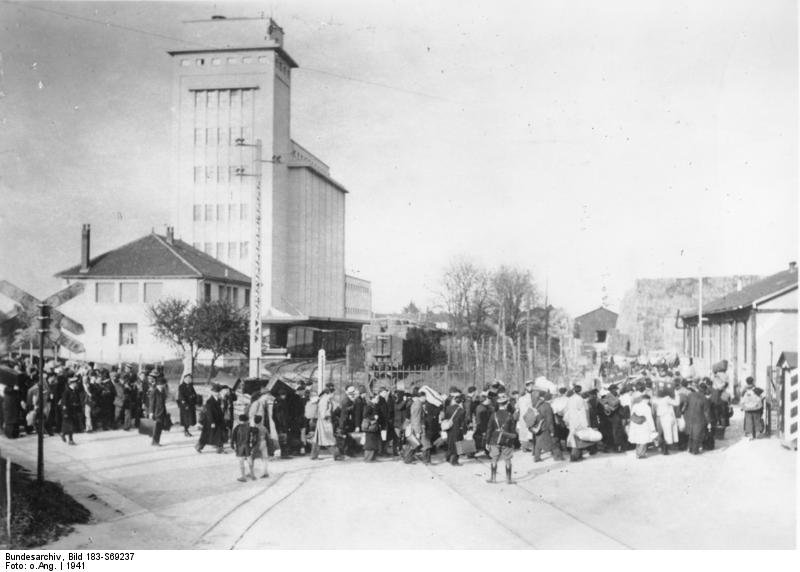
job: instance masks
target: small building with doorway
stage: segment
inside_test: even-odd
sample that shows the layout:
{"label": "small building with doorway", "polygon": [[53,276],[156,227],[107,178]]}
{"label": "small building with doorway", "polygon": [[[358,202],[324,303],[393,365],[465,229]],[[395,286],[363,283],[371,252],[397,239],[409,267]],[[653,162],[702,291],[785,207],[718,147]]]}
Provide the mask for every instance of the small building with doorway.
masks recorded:
{"label": "small building with doorway", "polygon": [[787,269],[703,304],[703,322],[699,328],[699,309],[684,312],[679,316],[678,327],[683,327],[683,346],[684,354],[694,359],[697,375],[709,374],[710,365],[726,359],[729,364],[728,374],[736,387],[740,387],[748,376],[754,377],[756,385],[766,390],[768,386],[768,372],[783,351],[797,347],[798,339],[797,323],[798,315],[798,275],[796,263],[792,261]]}
{"label": "small building with doorway", "polygon": [[605,353],[623,353],[627,351],[626,344],[626,338],[616,330],[618,314],[605,307],[601,306],[574,319],[574,338],[579,339],[582,353],[588,356],[599,356]]}
{"label": "small building with doorway", "polygon": [[195,302],[224,299],[240,307],[248,307],[250,302],[250,278],[226,264],[174,237],[173,229],[169,226],[165,236],[153,232],[127,244],[94,257],[90,256],[90,228],[87,223],[82,230],[80,263],[56,274],[69,284],[78,281],[84,284],[82,293],[58,307],[60,311],[83,325],[85,333],[78,338],[85,348],[85,354],[63,356],[102,363],[167,361],[179,357],[174,348],[154,336],[147,313],[147,307],[163,298],[171,297]]}

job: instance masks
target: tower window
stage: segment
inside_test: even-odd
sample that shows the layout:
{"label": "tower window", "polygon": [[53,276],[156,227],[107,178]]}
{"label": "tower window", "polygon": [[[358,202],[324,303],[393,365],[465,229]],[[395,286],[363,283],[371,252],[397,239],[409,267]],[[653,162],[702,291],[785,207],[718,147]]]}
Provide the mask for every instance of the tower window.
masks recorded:
{"label": "tower window", "polygon": [[252,57],[247,56],[242,58],[242,63],[245,64],[251,64],[253,61]]}
{"label": "tower window", "polygon": [[239,59],[234,57],[231,57],[227,58],[227,63],[233,65],[237,64],[239,63]]}
{"label": "tower window", "polygon": [[187,67],[191,65],[191,61],[187,59],[183,59],[180,61],[180,65],[183,67]]}
{"label": "tower window", "polygon": [[208,221],[212,221],[214,212],[213,209],[213,205],[206,204],[205,207],[205,220]]}
{"label": "tower window", "polygon": [[261,56],[258,58],[258,62],[262,64],[264,64],[268,63],[268,58],[265,56]]}
{"label": "tower window", "polygon": [[212,58],[211,63],[212,65],[216,66],[221,65],[222,62],[220,58]]}
{"label": "tower window", "polygon": [[205,65],[205,59],[203,58],[199,58],[197,59],[196,60],[196,65],[201,66]]}
{"label": "tower window", "polygon": [[194,205],[193,206],[193,220],[196,221],[200,221],[202,218],[202,209],[201,205],[197,204],[196,204]]}

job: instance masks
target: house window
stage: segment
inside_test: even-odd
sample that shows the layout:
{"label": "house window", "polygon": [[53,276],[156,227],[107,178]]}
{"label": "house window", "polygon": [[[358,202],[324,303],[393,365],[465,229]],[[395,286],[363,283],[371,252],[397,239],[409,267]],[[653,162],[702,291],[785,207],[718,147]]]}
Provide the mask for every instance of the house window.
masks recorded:
{"label": "house window", "polygon": [[220,58],[212,58],[211,63],[212,65],[217,66],[222,64],[220,63],[222,63]]}
{"label": "house window", "polygon": [[132,345],[136,345],[138,336],[138,325],[135,323],[121,323],[119,327],[119,343],[121,346]]}
{"label": "house window", "polygon": [[234,305],[238,305],[238,301],[239,293],[238,288],[234,287],[232,290],[232,298],[231,300]]}
{"label": "house window", "polygon": [[250,64],[253,62],[253,58],[248,56],[246,56],[242,58],[242,63],[245,64]]}
{"label": "house window", "polygon": [[155,302],[162,296],[163,282],[144,282],[144,303],[151,303]]}
{"label": "house window", "polygon": [[218,259],[222,259],[224,256],[224,243],[220,242],[219,242],[217,243],[216,244],[216,256],[214,256]]}
{"label": "house window", "polygon": [[204,301],[206,302],[210,302],[211,300],[211,284],[209,283],[204,283]]}
{"label": "house window", "polygon": [[202,219],[202,205],[196,204],[194,205],[193,206],[193,220],[196,221],[201,221]]}
{"label": "house window", "polygon": [[96,285],[96,303],[115,303],[114,290],[114,284],[110,282],[97,282]]}
{"label": "house window", "polygon": [[597,330],[596,333],[596,343],[605,343],[607,338],[607,331],[603,330]]}
{"label": "house window", "polygon": [[201,66],[205,65],[205,59],[203,58],[199,58],[194,61],[196,61],[196,65]]}
{"label": "house window", "polygon": [[241,242],[240,247],[240,258],[244,259],[248,257],[249,255],[249,242],[245,241],[246,242]]}
{"label": "house window", "polygon": [[120,284],[120,303],[135,303],[139,302],[138,291],[138,283],[134,282],[124,282]]}
{"label": "house window", "polygon": [[231,221],[235,220],[236,215],[237,205],[233,204],[229,204],[228,209],[228,220]]}
{"label": "house window", "polygon": [[247,220],[248,216],[248,206],[245,202],[240,205],[240,219],[243,220]]}
{"label": "house window", "polygon": [[250,306],[250,289],[246,288],[245,287],[244,294],[244,305],[248,307]]}
{"label": "house window", "polygon": [[218,288],[218,300],[222,301],[223,300],[225,299],[225,293],[226,291],[225,286],[219,285]]}
{"label": "house window", "polygon": [[205,220],[207,221],[211,221],[213,220],[214,210],[213,205],[207,204],[205,206]]}
{"label": "house window", "polygon": [[106,337],[107,333],[107,322],[106,324],[105,322],[101,324],[101,335],[102,337]]}
{"label": "house window", "polygon": [[233,260],[235,260],[237,252],[237,243],[235,242],[229,242],[228,245],[228,259]]}
{"label": "house window", "polygon": [[224,213],[225,208],[224,205],[216,205],[216,217],[218,221],[224,221],[225,218]]}

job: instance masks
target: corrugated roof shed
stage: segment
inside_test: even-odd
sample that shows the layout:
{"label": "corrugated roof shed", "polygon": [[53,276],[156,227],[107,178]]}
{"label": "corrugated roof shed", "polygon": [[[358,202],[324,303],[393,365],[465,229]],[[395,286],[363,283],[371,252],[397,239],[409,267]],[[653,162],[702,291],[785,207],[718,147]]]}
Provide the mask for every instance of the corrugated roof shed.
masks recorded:
{"label": "corrugated roof shed", "polygon": [[[751,307],[755,302],[797,287],[798,281],[798,270],[794,267],[768,277],[762,280],[709,302],[703,306],[703,314],[708,315],[721,313]],[[696,317],[698,313],[697,309],[682,313],[682,317]]]}

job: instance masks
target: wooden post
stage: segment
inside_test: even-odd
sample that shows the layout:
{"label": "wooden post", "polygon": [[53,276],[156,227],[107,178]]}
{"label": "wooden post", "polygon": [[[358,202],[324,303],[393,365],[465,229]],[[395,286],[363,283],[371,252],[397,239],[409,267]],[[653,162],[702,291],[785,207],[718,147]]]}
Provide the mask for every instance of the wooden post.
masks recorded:
{"label": "wooden post", "polygon": [[9,548],[11,545],[12,535],[11,524],[12,505],[11,502],[12,497],[11,490],[11,457],[6,457],[6,477],[5,475],[6,482],[6,525],[9,542]]}

